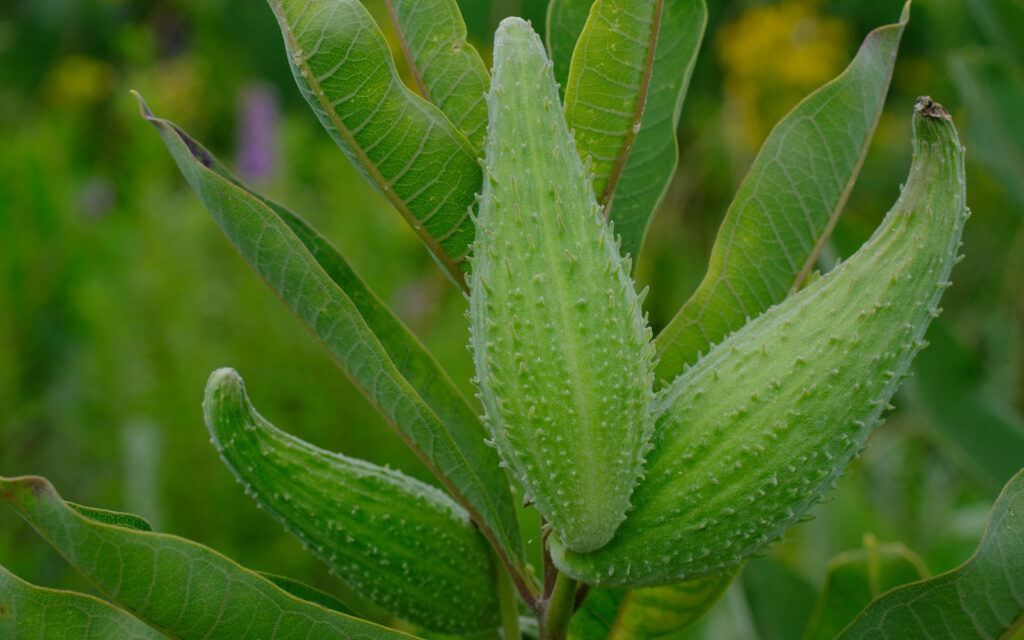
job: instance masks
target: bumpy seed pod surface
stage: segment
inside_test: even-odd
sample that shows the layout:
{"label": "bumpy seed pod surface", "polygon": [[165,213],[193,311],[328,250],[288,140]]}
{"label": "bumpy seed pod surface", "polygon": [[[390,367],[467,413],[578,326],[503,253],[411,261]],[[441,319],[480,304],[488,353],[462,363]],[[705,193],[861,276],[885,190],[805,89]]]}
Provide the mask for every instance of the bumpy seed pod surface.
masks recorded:
{"label": "bumpy seed pod surface", "polygon": [[398,472],[319,449],[277,429],[256,412],[247,397],[241,377],[232,369],[219,369],[210,376],[203,408],[213,441],[224,461],[261,507],[267,510],[357,592],[399,617],[432,630],[455,633],[494,629],[498,623],[492,561],[486,541],[471,523],[465,510],[442,492]]}
{"label": "bumpy seed pod surface", "polygon": [[486,423],[501,455],[567,548],[581,551],[595,550],[607,542],[623,519],[642,467],[652,423],[653,350],[641,305],[611,229],[596,202],[590,181],[566,125],[551,67],[539,38],[526,21],[512,17],[502,22],[495,36],[494,65],[488,99],[489,123],[485,153],[485,178],[479,205],[470,298],[471,343]]}
{"label": "bumpy seed pod surface", "polygon": [[920,98],[913,117],[914,157],[909,177],[896,204],[868,242],[846,262],[735,332],[669,385],[655,402],[665,410],[657,422],[645,478],[633,494],[635,507],[609,544],[591,554],[574,553],[553,542],[553,562],[567,574],[594,584],[629,586],[667,584],[701,576],[761,551],[797,521],[821,497],[860,449],[896,390],[922,340],[957,257],[962,227],[969,213],[965,205],[963,151],[949,115],[930,99]]}

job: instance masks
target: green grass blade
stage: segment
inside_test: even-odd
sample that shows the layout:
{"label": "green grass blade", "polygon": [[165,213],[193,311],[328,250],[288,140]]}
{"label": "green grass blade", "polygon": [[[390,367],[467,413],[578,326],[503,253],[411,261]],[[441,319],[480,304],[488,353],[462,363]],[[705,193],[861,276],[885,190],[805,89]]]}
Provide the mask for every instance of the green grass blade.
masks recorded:
{"label": "green grass blade", "polygon": [[498,467],[497,452],[484,444],[485,432],[478,416],[431,354],[373,293],[326,240],[295,215],[243,188],[209,152],[171,122],[154,117],[141,102],[144,117],[154,124],[188,182],[244,258],[321,341],[337,363],[468,511],[509,563],[520,570],[521,543],[515,507],[504,471]]}
{"label": "green grass blade", "polygon": [[489,73],[479,53],[466,39],[466,26],[456,0],[386,0],[390,16],[398,34],[404,54],[409,64],[421,96],[439,108],[477,150],[481,149],[487,125],[487,109],[484,96],[489,86]]}
{"label": "green grass blade", "polygon": [[436,631],[459,633],[497,628],[497,596],[493,587],[491,554],[485,539],[471,523],[467,512],[441,491],[395,471],[319,449],[274,427],[255,410],[236,371],[221,368],[210,376],[203,405],[206,422],[218,452],[247,492],[354,590],[402,619]]}
{"label": "green grass blade", "polygon": [[46,479],[36,477],[0,478],[0,501],[7,502],[75,567],[120,606],[170,637],[182,640],[268,640],[315,637],[321,640],[347,640],[358,637],[386,640],[411,636],[333,611],[290,595],[272,583],[213,550],[177,536],[115,526],[88,519],[68,506]]}
{"label": "green grass blade", "polygon": [[910,638],[946,638],[1015,639],[1024,627],[1024,469],[1015,475],[1005,487],[991,510],[984,535],[975,554],[960,567],[932,578],[894,589],[873,601],[836,640],[892,640]]}
{"label": "green grass blade", "polygon": [[475,149],[438,109],[414,94],[401,83],[384,37],[366,9],[356,0],[268,0],[281,27],[290,64],[300,90],[327,131],[359,170],[394,205],[450,275],[464,287],[463,267],[474,232],[469,213],[482,180]]}
{"label": "green grass blade", "polygon": [[167,640],[165,635],[124,611],[90,595],[38,587],[23,581],[0,566],[0,638],[37,638],[49,640],[109,640],[113,638],[120,640]]}
{"label": "green grass blade", "polygon": [[868,35],[854,60],[841,74],[803,100],[773,130],[761,148],[727,212],[714,245],[707,274],[698,289],[656,339],[660,359],[658,379],[671,380],[703,352],[804,284],[847,198],[861,166],[883,106],[900,40],[910,14],[908,1],[898,23],[878,28]]}

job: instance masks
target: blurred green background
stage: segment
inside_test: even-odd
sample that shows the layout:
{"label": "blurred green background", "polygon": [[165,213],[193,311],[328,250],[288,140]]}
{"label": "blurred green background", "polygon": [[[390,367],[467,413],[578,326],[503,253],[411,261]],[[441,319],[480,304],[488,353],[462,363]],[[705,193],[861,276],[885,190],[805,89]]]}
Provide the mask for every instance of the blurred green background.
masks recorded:
{"label": "blurred green background", "polygon": [[[256,569],[286,574],[338,593],[339,583],[245,495],[209,445],[200,407],[205,378],[215,367],[233,366],[244,376],[257,408],[274,423],[320,446],[395,467],[429,481],[429,475],[291,315],[233,251],[184,182],[153,129],[142,121],[128,89],[138,89],[157,113],[181,124],[258,189],[309,219],[332,240],[468,391],[472,365],[465,349],[464,303],[401,220],[345,160],[296,92],[273,17],[263,2],[232,0],[9,0],[0,4],[0,473],[47,475],[68,500],[142,514],[159,529],[197,539]],[[1024,4],[1019,0],[921,0],[913,6],[887,104],[860,179],[821,261],[824,270],[859,246],[895,199],[909,163],[909,120],[914,97],[928,93],[951,109],[968,149],[968,201],[974,211],[943,314],[886,424],[810,523],[799,526],[743,579],[746,602],[727,599],[717,620],[759,619],[759,572],[784,572],[798,594],[821,585],[829,557],[860,545],[864,533],[910,546],[934,573],[956,566],[976,547],[991,500],[1024,458],[1024,118]],[[652,286],[647,305],[656,332],[699,283],[718,224],[743,173],[773,124],[803,96],[842,70],[869,29],[897,20],[900,1],[710,1],[710,21],[679,130],[681,165],[638,262],[638,280]],[[91,590],[13,514],[0,510],[0,563],[38,584]],[[543,25],[545,3],[539,0],[463,1],[470,37],[489,59],[489,37],[501,17],[517,13]],[[782,622],[774,632],[757,623],[761,638],[792,637]],[[381,2],[366,3],[381,16]]]}

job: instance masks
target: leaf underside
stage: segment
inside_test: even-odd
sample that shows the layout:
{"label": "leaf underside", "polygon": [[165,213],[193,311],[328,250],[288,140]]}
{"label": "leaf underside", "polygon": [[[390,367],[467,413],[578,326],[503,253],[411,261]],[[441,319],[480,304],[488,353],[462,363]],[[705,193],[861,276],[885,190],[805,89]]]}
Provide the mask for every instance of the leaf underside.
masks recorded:
{"label": "leaf underside", "polygon": [[115,526],[86,518],[66,504],[46,479],[37,477],[0,478],[0,500],[9,504],[73,565],[115,602],[168,637],[184,640],[277,640],[312,637],[324,640],[351,640],[358,637],[385,640],[411,637],[406,634],[329,610],[317,604],[295,598],[266,579],[207,547],[176,536]]}

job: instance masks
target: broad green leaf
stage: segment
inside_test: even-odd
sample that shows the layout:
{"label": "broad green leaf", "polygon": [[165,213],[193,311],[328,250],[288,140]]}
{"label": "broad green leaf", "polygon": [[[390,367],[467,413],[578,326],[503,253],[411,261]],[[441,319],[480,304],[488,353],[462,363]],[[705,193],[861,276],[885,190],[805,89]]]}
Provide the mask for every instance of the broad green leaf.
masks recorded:
{"label": "broad green leaf", "polygon": [[315,637],[319,640],[369,638],[384,640],[410,638],[406,634],[332,611],[314,603],[295,598],[268,581],[213,550],[180,537],[105,524],[86,518],[68,506],[46,479],[34,477],[0,478],[0,501],[7,502],[75,567],[114,601],[171,638],[183,640],[270,640]]}
{"label": "broad green leaf", "polygon": [[1024,628],[1024,469],[1015,475],[1005,487],[992,508],[982,540],[975,554],[961,566],[938,576],[891,590],[875,600],[838,636],[838,640],[901,640],[909,638],[1007,640],[1016,639]]}
{"label": "broad green leaf", "polygon": [[740,575],[743,590],[753,626],[760,640],[794,640],[800,636],[814,605],[815,592],[809,583],[789,568],[769,558],[751,560]]}
{"label": "broad green leaf", "polygon": [[986,392],[981,382],[983,366],[976,355],[956,337],[945,323],[937,322],[928,333],[930,347],[921,353],[915,365],[917,396],[922,402],[928,426],[959,455],[965,466],[995,494],[1024,462],[1024,420],[1011,404]]}
{"label": "broad green leaf", "polygon": [[593,179],[593,189],[600,205],[608,206],[639,130],[653,69],[655,52],[660,31],[664,0],[596,0],[574,50],[565,91],[564,107],[567,124],[574,134],[578,152],[585,159],[589,158]]}
{"label": "broad green leaf", "polygon": [[592,587],[589,591],[583,603],[570,620],[568,631],[568,640],[607,640],[615,623],[619,608],[629,590],[621,589],[611,589]]}
{"label": "broad green leaf", "polygon": [[713,345],[800,287],[807,279],[819,253],[847,199],[864,158],[883,105],[902,33],[908,21],[910,2],[906,2],[899,23],[878,28],[867,36],[855,58],[841,74],[808,96],[777,124],[760,150],[726,214],[713,247],[708,270],[700,286],[656,339],[660,360],[658,375],[661,380],[671,380]]}
{"label": "broad green leaf", "polygon": [[921,559],[901,543],[879,543],[873,536],[867,535],[862,548],[840,554],[829,562],[825,583],[820,593],[803,636],[804,640],[832,640],[875,598],[885,591],[927,577],[927,571]]}
{"label": "broad green leaf", "polygon": [[[707,20],[707,11],[704,0],[665,0],[660,19],[660,28],[640,128],[633,140],[614,191],[614,201],[602,200],[607,214],[614,223],[616,233],[621,235],[621,252],[637,257],[649,225],[663,198],[676,167],[678,159],[677,124]],[[556,78],[569,77],[560,75],[561,58],[566,58],[584,27],[581,17],[585,18],[584,3],[574,0],[553,0],[549,7],[548,46],[555,65]],[[595,86],[586,101],[598,102],[601,94],[609,91]],[[590,153],[584,143],[579,143],[579,151],[585,156]],[[576,127],[577,140],[581,138],[580,125],[569,124]],[[604,128],[601,124],[594,123],[595,128]],[[599,62],[603,57],[594,55]],[[567,104],[570,96],[567,88]],[[599,197],[603,193],[596,188]]]}
{"label": "broad green leaf", "polygon": [[52,640],[166,640],[166,636],[124,611],[90,595],[38,587],[23,581],[0,566],[0,637],[13,639],[34,638]]}
{"label": "broad green leaf", "polygon": [[464,286],[462,268],[475,232],[469,213],[481,184],[482,175],[474,148],[437,108],[412,93],[400,82],[384,36],[359,0],[268,0],[281,28],[290,64],[301,92],[330,135],[364,176],[394,205],[449,274]]}
{"label": "broad green leaf", "polygon": [[486,66],[476,49],[466,41],[466,26],[456,0],[386,0],[387,7],[421,96],[438,107],[478,151],[482,147],[487,121],[487,109],[484,97],[489,85],[489,76]]}
{"label": "broad green leaf", "polygon": [[484,443],[486,435],[478,416],[431,354],[373,293],[326,240],[295,215],[247,190],[206,150],[173,123],[153,116],[139,99],[144,118],[154,124],[185,177],[239,252],[322,342],[336,362],[463,505],[509,562],[519,571],[522,546],[511,492],[495,451]]}
{"label": "broad green leaf", "polygon": [[498,627],[497,606],[490,549],[463,509],[444,493],[396,471],[319,449],[274,427],[255,410],[246,393],[243,381],[233,369],[219,369],[210,376],[203,405],[205,418],[216,449],[249,494],[356,591],[402,619],[436,631],[459,633]]}
{"label": "broad green leaf", "polygon": [[949,57],[950,76],[965,107],[965,134],[974,156],[984,163],[1006,193],[1015,199],[1020,209],[1024,212],[1024,124],[1020,116],[1024,107],[1024,67],[1015,63],[1007,56],[991,50],[960,50]]}

